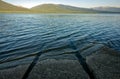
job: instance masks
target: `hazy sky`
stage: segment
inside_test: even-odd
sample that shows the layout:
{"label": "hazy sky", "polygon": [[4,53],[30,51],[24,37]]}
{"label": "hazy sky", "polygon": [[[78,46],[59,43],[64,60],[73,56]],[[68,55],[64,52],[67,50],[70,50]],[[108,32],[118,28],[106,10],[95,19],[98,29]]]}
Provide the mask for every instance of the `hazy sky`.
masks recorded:
{"label": "hazy sky", "polygon": [[120,0],[3,0],[10,3],[11,3],[15,5],[17,5],[25,7],[30,8],[36,5],[47,3],[48,3],[63,4],[76,6],[81,7],[85,7],[89,8],[89,7],[104,6],[111,6],[120,7]]}

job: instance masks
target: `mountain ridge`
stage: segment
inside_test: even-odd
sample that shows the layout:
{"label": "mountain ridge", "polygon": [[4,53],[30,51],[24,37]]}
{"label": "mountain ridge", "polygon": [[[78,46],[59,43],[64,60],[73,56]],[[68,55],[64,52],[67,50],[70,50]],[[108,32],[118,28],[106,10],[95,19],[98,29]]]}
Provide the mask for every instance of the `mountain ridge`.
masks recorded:
{"label": "mountain ridge", "polygon": [[92,13],[97,11],[94,10],[85,8],[81,8],[67,5],[59,4],[41,4],[43,5],[38,5],[34,7],[31,8],[31,10],[35,12],[48,13],[53,13],[51,12],[56,13],[70,13],[68,12],[73,13]]}
{"label": "mountain ridge", "polygon": [[102,8],[96,8],[98,7],[92,8],[84,8],[67,5],[61,4],[48,4],[50,3],[46,4],[43,4],[35,6],[31,8],[30,9],[14,5],[6,2],[2,0],[0,0],[0,12],[19,12],[34,13],[120,13],[120,11],[116,11],[119,10],[120,10],[120,8],[116,8],[118,9],[112,7],[112,10],[110,10],[110,7],[108,11],[107,9],[103,10]]}
{"label": "mountain ridge", "polygon": [[32,11],[36,12],[40,13],[38,12],[43,13],[52,13],[50,12],[57,13],[63,13],[61,12],[66,13],[120,13],[120,8],[111,7],[109,8],[108,6],[108,9],[113,8],[111,10],[107,10],[107,7],[106,10],[102,10],[101,8],[101,10],[96,8],[97,7],[91,8],[83,8],[74,6],[59,4],[40,4],[42,5],[38,5],[31,8]]}
{"label": "mountain ridge", "polygon": [[28,11],[29,9],[22,7],[17,6],[6,2],[1,0],[0,1],[0,11],[3,12],[11,12],[24,11]]}

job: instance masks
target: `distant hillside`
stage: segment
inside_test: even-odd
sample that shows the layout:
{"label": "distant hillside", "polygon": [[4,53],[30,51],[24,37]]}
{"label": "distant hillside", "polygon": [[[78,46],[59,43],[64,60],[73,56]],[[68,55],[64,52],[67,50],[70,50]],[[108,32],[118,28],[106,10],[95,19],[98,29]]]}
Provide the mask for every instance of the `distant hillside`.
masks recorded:
{"label": "distant hillside", "polygon": [[39,5],[31,8],[32,13],[33,12],[46,13],[96,13],[97,11],[91,9],[81,8],[71,6],[58,4],[41,4],[43,5]]}
{"label": "distant hillside", "polygon": [[0,1],[0,12],[6,12],[19,11],[28,11],[28,9],[21,7],[16,6],[8,3],[1,0]]}
{"label": "distant hillside", "polygon": [[120,8],[114,7],[96,7],[92,9],[102,11],[113,12],[119,12],[120,14]]}
{"label": "distant hillside", "polygon": [[83,8],[71,6],[59,4],[44,4],[33,7],[30,9],[29,9],[22,7],[13,5],[9,3],[5,2],[2,0],[0,0],[0,12],[20,12],[35,13],[120,13],[120,8],[110,7],[103,7],[89,8]]}

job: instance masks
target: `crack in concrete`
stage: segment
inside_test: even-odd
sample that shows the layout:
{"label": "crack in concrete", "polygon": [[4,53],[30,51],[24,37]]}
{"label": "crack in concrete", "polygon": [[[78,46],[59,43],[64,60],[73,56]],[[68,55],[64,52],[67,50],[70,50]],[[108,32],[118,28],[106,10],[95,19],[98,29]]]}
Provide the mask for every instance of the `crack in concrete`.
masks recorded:
{"label": "crack in concrete", "polygon": [[[27,79],[30,73],[34,67],[37,63],[39,59],[39,57],[44,53],[42,52],[38,52],[36,56],[33,60],[31,64],[29,66],[22,78],[23,79]],[[42,50],[44,46],[44,43],[41,47]]]}
{"label": "crack in concrete", "polygon": [[[90,79],[95,79],[95,76],[89,67],[86,62],[86,59],[82,57],[78,51],[76,52],[75,53],[76,58],[77,57],[79,62],[82,66],[86,73],[89,75]],[[73,41],[70,40],[70,47],[75,50],[77,50],[77,48],[74,44]]]}
{"label": "crack in concrete", "polygon": [[39,59],[39,58],[42,54],[42,52],[39,52],[36,56],[32,62],[23,76],[23,78],[21,79],[27,79],[30,73],[34,67],[37,63]]}

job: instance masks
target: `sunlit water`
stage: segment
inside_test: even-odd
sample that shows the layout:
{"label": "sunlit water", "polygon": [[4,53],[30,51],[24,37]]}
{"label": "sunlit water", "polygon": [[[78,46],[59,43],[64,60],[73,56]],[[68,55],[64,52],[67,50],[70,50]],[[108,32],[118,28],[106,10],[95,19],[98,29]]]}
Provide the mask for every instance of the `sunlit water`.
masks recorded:
{"label": "sunlit water", "polygon": [[[44,53],[51,51],[57,52],[61,52],[68,48],[69,48],[69,44],[70,40],[74,41],[74,42],[78,48],[79,49],[80,49],[80,45],[82,45],[85,43],[89,43],[89,41],[95,41],[107,44],[110,47],[116,50],[120,51],[120,15],[118,14],[0,14],[0,61],[2,61],[19,57],[21,57],[36,53],[42,51],[40,50],[45,51]],[[27,59],[25,58],[21,58],[21,60],[13,61],[12,63],[10,62],[4,65],[1,64],[0,67],[6,67],[6,65],[14,66],[12,65],[18,63],[19,64],[31,61],[31,58],[28,57]],[[20,62],[24,60],[26,62]],[[47,50],[50,49],[52,50]]]}

